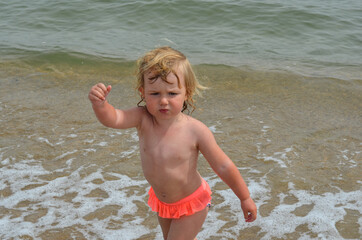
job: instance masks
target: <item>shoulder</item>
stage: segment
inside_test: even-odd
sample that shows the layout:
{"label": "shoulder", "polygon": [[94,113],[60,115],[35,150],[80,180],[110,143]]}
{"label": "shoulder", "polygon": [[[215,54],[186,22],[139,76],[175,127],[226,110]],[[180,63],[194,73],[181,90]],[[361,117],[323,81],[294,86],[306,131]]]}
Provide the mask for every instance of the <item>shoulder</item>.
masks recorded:
{"label": "shoulder", "polygon": [[197,137],[198,141],[201,141],[208,138],[213,138],[213,135],[210,129],[202,122],[201,121],[189,116],[188,115],[188,120],[189,128],[195,135]]}
{"label": "shoulder", "polygon": [[137,113],[139,117],[140,121],[138,125],[138,127],[140,127],[151,120],[152,122],[152,116],[148,111],[146,107],[143,106],[141,107],[142,106],[134,108]]}
{"label": "shoulder", "polygon": [[141,126],[143,121],[143,120],[147,114],[146,112],[148,112],[142,107],[132,107],[134,108],[124,109],[117,109],[116,113],[117,117],[116,128],[118,128],[122,129],[135,127],[137,128]]}
{"label": "shoulder", "polygon": [[225,155],[221,148],[219,146],[215,138],[215,137],[209,127],[208,127],[202,122],[198,120],[194,119],[192,119],[192,126],[190,129],[192,130],[196,140],[197,147],[199,150],[207,160],[210,163],[214,163],[218,161],[220,159],[224,159],[224,155]]}

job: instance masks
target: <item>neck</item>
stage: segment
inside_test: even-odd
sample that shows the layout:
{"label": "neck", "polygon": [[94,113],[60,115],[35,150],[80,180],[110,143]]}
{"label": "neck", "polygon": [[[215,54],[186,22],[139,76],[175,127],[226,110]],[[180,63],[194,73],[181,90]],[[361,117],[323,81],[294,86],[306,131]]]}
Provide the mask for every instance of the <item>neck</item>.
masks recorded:
{"label": "neck", "polygon": [[171,127],[173,125],[177,123],[182,120],[185,116],[181,111],[178,115],[172,118],[168,119],[159,119],[152,116],[154,125],[160,128],[167,129]]}

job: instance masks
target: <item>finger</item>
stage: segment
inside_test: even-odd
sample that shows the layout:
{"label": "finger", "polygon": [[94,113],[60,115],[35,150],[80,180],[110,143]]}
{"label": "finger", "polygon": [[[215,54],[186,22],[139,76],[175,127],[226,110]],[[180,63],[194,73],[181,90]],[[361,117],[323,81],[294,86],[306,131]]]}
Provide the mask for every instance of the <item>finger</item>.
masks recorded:
{"label": "finger", "polygon": [[105,84],[99,83],[95,85],[94,85],[91,90],[91,92],[95,93],[98,92],[102,94],[103,95],[105,95],[107,91],[106,87],[103,85]]}
{"label": "finger", "polygon": [[244,220],[247,222],[252,222],[252,214],[249,214],[247,218]]}
{"label": "finger", "polygon": [[103,101],[103,97],[97,96],[97,94],[95,94],[91,93],[90,95],[89,93],[89,100],[93,102],[102,101]]}
{"label": "finger", "polygon": [[257,208],[255,207],[251,212],[253,219],[252,217],[253,222],[257,217]]}
{"label": "finger", "polygon": [[251,212],[247,215],[249,216],[244,220],[247,222],[252,222],[256,220],[256,215],[257,217],[256,212]]}
{"label": "finger", "polygon": [[97,84],[95,89],[101,92],[101,94],[102,92],[104,96],[107,96],[111,90],[112,87],[110,86],[112,85],[108,85],[107,87],[102,83],[98,83],[100,84]]}
{"label": "finger", "polygon": [[107,90],[106,86],[102,83],[98,83],[96,86],[96,87],[101,89],[103,92],[107,92]]}
{"label": "finger", "polygon": [[242,209],[244,214],[244,218],[247,219],[249,215],[249,210],[246,208],[240,208]]}
{"label": "finger", "polygon": [[111,85],[108,85],[106,89],[106,92],[105,97],[107,97],[111,90],[112,89]]}
{"label": "finger", "polygon": [[249,217],[249,213],[248,210],[243,210],[244,218],[246,221]]}
{"label": "finger", "polygon": [[245,222],[250,222],[251,218],[251,214],[248,214],[246,217],[244,214]]}
{"label": "finger", "polygon": [[103,91],[100,89],[97,88],[93,89],[90,93],[90,97],[92,97],[92,99],[97,100],[101,100],[101,101],[105,100],[105,95]]}

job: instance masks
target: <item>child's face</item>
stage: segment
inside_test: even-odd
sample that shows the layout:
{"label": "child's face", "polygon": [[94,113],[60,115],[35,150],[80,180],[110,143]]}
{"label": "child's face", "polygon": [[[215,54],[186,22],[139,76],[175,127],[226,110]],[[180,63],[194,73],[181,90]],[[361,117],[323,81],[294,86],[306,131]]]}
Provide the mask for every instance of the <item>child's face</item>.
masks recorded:
{"label": "child's face", "polygon": [[179,78],[180,84],[178,84],[178,80],[174,73],[170,72],[167,76],[168,83],[162,80],[161,76],[157,76],[153,71],[149,71],[144,74],[144,88],[140,89],[141,93],[145,100],[148,111],[151,114],[156,118],[163,119],[169,119],[178,115],[181,111],[183,107],[184,102],[186,99],[186,91],[184,78],[182,72],[178,70],[176,73]]}

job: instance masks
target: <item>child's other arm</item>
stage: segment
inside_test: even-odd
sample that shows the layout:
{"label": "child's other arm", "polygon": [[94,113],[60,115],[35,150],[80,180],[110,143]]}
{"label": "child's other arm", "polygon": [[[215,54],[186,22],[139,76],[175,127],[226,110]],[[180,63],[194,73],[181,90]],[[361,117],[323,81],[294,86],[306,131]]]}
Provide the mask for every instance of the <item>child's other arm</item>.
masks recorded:
{"label": "child's other arm", "polygon": [[88,97],[92,104],[93,109],[98,120],[104,125],[108,127],[115,128],[120,128],[120,129],[136,127],[139,125],[141,119],[142,113],[142,109],[137,107],[126,110],[115,109],[112,105],[107,102],[106,98],[111,90],[111,86],[110,85],[106,87],[103,83],[98,83],[92,87],[89,93]]}
{"label": "child's other arm", "polygon": [[222,150],[218,145],[212,133],[206,126],[202,124],[199,133],[199,149],[212,168],[218,175],[233,191],[240,200],[246,222],[251,222],[255,220],[257,215],[257,211],[256,206],[250,196],[248,188],[239,171],[235,165],[230,159]]}

